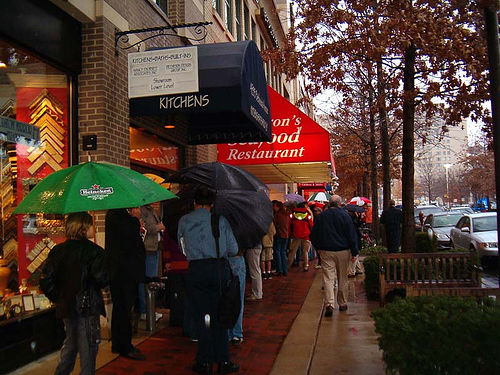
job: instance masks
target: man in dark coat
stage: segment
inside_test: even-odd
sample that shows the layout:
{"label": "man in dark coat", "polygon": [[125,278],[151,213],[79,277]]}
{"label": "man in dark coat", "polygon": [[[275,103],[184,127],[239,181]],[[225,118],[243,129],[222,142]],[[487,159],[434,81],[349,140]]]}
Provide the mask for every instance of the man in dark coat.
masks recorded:
{"label": "man in dark coat", "polygon": [[325,317],[330,317],[333,315],[335,295],[334,290],[335,273],[338,280],[338,290],[337,297],[340,311],[346,311],[348,307],[347,305],[348,289],[348,270],[351,262],[356,261],[359,250],[356,231],[353,223],[346,210],[341,208],[342,198],[337,195],[333,195],[330,199],[330,208],[322,212],[315,220],[311,233],[311,239],[313,246],[317,249],[320,254],[322,264],[323,276],[323,281],[325,296]]}
{"label": "man in dark coat", "polygon": [[139,360],[144,360],[145,356],[136,348],[132,344],[132,326],[131,322],[132,312],[137,296],[139,283],[145,281],[145,248],[140,233],[141,225],[139,220],[141,213],[140,208],[133,208],[129,209],[121,209],[109,210],[106,215],[105,224],[105,246],[108,258],[108,266],[110,278],[110,287],[113,305],[111,328],[112,338],[112,351],[128,358]]}
{"label": "man in dark coat", "polygon": [[385,229],[386,237],[387,248],[389,253],[394,253],[398,252],[401,237],[401,233],[402,211],[395,207],[395,200],[390,200],[390,206],[383,211],[381,216],[380,223],[384,225]]}

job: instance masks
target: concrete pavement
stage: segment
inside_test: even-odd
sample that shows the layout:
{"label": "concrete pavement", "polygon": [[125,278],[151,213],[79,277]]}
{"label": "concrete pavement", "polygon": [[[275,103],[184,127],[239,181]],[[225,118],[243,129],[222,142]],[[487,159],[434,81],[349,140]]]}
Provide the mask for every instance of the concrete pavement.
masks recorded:
{"label": "concrete pavement", "polygon": [[345,312],[340,312],[336,310],[331,318],[324,317],[324,312],[322,308],[323,298],[321,287],[321,275],[319,271],[314,280],[305,302],[289,332],[275,361],[270,375],[321,375],[344,374],[358,374],[381,375],[385,374],[382,353],[378,347],[373,321],[370,317],[370,312],[378,306],[378,302],[367,301],[364,294],[361,276],[349,280],[349,309]]}

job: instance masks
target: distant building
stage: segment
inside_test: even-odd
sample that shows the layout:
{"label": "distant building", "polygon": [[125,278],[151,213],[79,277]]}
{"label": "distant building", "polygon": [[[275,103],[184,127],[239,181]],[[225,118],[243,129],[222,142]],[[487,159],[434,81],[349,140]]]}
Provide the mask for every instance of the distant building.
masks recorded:
{"label": "distant building", "polygon": [[445,188],[441,182],[445,181],[446,173],[450,174],[457,170],[457,166],[466,149],[468,144],[467,125],[465,120],[458,126],[447,126],[443,132],[444,120],[438,120],[429,127],[420,128],[415,138],[415,182],[420,189],[416,189],[416,194],[420,201],[429,201],[429,190],[431,194],[430,200],[437,201],[442,204],[446,197],[446,193]]}

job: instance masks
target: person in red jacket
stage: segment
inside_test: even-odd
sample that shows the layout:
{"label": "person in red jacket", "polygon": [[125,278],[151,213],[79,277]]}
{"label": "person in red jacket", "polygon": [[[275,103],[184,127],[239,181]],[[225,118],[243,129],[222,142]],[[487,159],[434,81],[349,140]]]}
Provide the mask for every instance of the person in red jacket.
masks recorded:
{"label": "person in red jacket", "polygon": [[288,255],[288,267],[291,267],[295,256],[300,245],[302,249],[303,267],[303,271],[308,271],[309,267],[308,258],[308,254],[311,247],[311,243],[309,238],[313,224],[313,216],[311,212],[305,204],[300,204],[294,209],[290,215],[291,221],[291,226],[290,235],[291,233],[290,251]]}

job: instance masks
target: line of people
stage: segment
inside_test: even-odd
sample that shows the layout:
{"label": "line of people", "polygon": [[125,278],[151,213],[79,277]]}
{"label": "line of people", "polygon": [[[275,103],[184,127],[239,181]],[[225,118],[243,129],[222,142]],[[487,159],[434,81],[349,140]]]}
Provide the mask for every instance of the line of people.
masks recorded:
{"label": "line of people", "polygon": [[[230,373],[239,371],[239,366],[229,359],[229,343],[236,345],[243,343],[243,316],[244,302],[257,302],[263,299],[262,282],[271,278],[274,268],[277,275],[286,277],[294,262],[299,265],[301,259],[303,272],[309,271],[309,254],[312,246],[321,261],[325,293],[325,316],[332,316],[335,304],[334,283],[337,278],[339,287],[337,300],[340,312],[347,310],[347,277],[350,266],[356,263],[359,243],[354,224],[346,210],[342,209],[341,198],[335,194],[331,199],[328,208],[322,211],[315,207],[314,214],[306,204],[288,207],[278,201],[273,201],[274,219],[261,242],[248,249],[239,249],[229,224],[223,216],[219,216],[219,257],[211,222],[211,211],[216,195],[210,188],[198,188],[195,193],[193,210],[185,206],[183,217],[173,218],[176,224],[164,225],[152,207],[108,210],[105,221],[105,251],[88,239],[94,236],[92,218],[86,213],[70,214],[66,221],[66,241],[53,249],[49,255],[41,283],[42,288],[57,307],[58,317],[63,319],[67,333],[56,374],[69,374],[73,369],[77,353],[80,353],[82,374],[93,374],[100,336],[99,331],[99,315],[104,313],[101,289],[109,285],[113,304],[111,324],[112,351],[130,359],[144,360],[145,356],[132,343],[132,325],[134,305],[143,318],[145,313],[144,286],[145,279],[157,277],[161,254],[159,244],[168,252],[170,257],[166,271],[173,291],[184,289],[186,297],[181,306],[184,332],[198,342],[198,350],[193,367],[194,372],[207,373],[216,363],[220,373]],[[221,329],[217,319],[217,304],[222,287],[233,273],[239,277],[242,306],[238,320],[232,330]],[[251,284],[249,293],[245,296],[245,283],[247,268]],[[176,316],[174,301],[171,300],[171,324]],[[71,283],[66,282],[68,269],[72,270]],[[80,307],[82,299],[87,305]]]}

